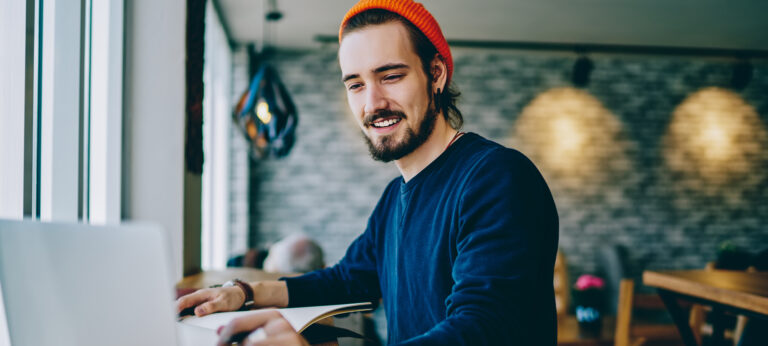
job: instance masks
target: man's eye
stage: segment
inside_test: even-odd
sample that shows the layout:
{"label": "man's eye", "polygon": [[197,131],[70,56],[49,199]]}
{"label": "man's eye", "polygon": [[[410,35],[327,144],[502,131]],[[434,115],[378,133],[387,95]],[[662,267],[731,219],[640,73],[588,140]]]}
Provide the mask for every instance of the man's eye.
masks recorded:
{"label": "man's eye", "polygon": [[353,83],[347,86],[348,90],[355,90],[361,87],[361,84],[359,83]]}
{"label": "man's eye", "polygon": [[398,74],[395,74],[391,75],[387,75],[384,79],[388,81],[396,80],[402,77],[402,75]]}

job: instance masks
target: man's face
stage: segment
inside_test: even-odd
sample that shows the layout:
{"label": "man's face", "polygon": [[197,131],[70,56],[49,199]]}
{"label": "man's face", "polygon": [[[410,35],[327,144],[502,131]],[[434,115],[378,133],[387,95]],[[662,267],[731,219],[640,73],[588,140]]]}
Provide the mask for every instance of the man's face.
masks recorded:
{"label": "man's face", "polygon": [[426,141],[434,128],[437,115],[432,106],[431,87],[418,56],[414,51],[405,27],[400,22],[391,22],[380,25],[373,25],[352,32],[343,37],[339,51],[339,59],[349,105],[367,141],[373,158],[385,162],[399,159],[409,154]]}

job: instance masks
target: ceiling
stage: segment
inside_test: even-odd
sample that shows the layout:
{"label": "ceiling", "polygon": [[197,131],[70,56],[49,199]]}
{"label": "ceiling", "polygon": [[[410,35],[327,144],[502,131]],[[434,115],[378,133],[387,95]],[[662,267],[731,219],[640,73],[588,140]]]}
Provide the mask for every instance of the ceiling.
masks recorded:
{"label": "ceiling", "polygon": [[[449,40],[515,41],[544,43],[629,45],[698,48],[768,50],[768,1],[758,0],[487,0],[422,0],[425,7],[435,16]],[[271,25],[270,34],[265,36],[264,16],[270,0],[213,0],[217,5],[234,42],[241,44],[255,43],[259,45],[269,36],[274,47],[285,49],[304,49],[321,46],[315,37],[321,35],[332,37],[337,34],[340,19],[357,0],[277,0],[277,8],[284,15],[281,20]]]}

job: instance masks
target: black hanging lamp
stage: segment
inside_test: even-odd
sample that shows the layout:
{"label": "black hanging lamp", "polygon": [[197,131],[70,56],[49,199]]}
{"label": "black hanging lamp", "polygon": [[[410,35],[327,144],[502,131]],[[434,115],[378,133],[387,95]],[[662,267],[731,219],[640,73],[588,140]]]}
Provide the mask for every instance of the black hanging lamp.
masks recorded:
{"label": "black hanging lamp", "polygon": [[581,55],[574,64],[571,77],[572,82],[574,86],[582,88],[588,86],[591,73],[594,68],[594,65],[590,59],[585,55]]}
{"label": "black hanging lamp", "polygon": [[248,89],[244,92],[235,108],[234,118],[252,145],[252,153],[255,158],[284,157],[289,153],[295,141],[295,134],[298,123],[298,113],[292,99],[280,79],[276,70],[270,64],[263,63],[254,77]]}
{"label": "black hanging lamp", "polygon": [[[261,61],[248,89],[242,94],[233,114],[233,119],[237,124],[251,144],[251,153],[254,158],[260,159],[272,157],[279,158],[288,155],[295,141],[296,131],[298,123],[298,112],[290,95],[281,80],[276,69],[268,63]],[[269,7],[265,16],[267,23],[274,22],[282,18],[282,13],[278,11],[275,0],[270,0]],[[262,58],[266,55],[264,51],[269,49],[271,45],[266,44],[262,49],[262,53],[256,55]],[[265,37],[269,30],[265,25]]]}

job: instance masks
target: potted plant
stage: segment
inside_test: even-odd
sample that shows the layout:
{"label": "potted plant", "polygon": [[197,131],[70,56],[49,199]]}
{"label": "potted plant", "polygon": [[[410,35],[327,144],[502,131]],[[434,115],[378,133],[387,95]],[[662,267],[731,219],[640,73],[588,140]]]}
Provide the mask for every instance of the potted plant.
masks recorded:
{"label": "potted plant", "polygon": [[602,329],[602,315],[603,307],[605,282],[602,278],[588,274],[584,274],[579,277],[574,286],[574,295],[575,311],[580,333],[584,337],[599,337]]}

